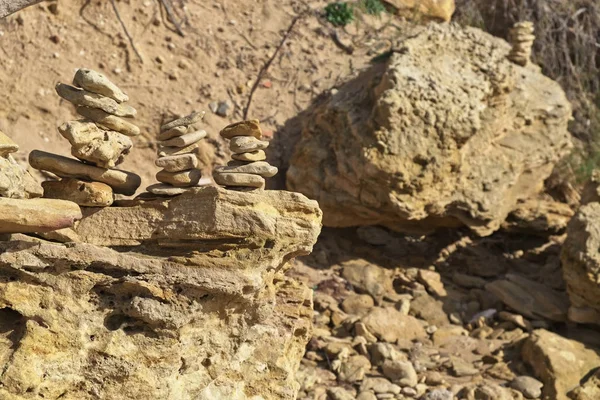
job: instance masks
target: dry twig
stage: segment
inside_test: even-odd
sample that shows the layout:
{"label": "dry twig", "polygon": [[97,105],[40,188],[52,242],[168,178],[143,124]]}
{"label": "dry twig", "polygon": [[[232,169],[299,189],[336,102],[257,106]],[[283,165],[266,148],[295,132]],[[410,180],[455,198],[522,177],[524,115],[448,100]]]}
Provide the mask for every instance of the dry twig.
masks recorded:
{"label": "dry twig", "polygon": [[143,59],[141,55],[135,45],[134,41],[121,17],[115,2],[115,0],[111,0],[111,4],[118,20],[120,23],[123,29],[125,34],[128,39],[133,50],[139,59],[141,63],[143,63]]}
{"label": "dry twig", "polygon": [[168,20],[170,20],[173,24],[175,27],[176,32],[180,35],[180,36],[185,37],[185,35],[182,29],[180,24],[177,21],[177,19],[173,10],[173,8],[169,0],[160,0],[160,2],[163,6],[167,14]]}

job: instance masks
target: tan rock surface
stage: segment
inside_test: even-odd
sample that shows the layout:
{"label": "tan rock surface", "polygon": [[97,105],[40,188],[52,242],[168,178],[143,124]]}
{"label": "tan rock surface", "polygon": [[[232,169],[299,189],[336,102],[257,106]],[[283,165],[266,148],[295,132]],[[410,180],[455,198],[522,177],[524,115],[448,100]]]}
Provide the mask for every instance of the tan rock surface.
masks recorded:
{"label": "tan rock surface", "polygon": [[77,113],[94,122],[100,127],[106,130],[113,130],[128,136],[136,136],[140,134],[140,129],[135,125],[122,118],[109,114],[102,110],[96,108],[82,107],[77,107]]}
{"label": "tan rock surface", "polygon": [[220,134],[222,138],[229,139],[238,136],[251,136],[257,139],[262,139],[262,131],[258,120],[249,120],[247,121],[243,121],[231,124],[221,130]]}
{"label": "tan rock surface", "polygon": [[207,134],[206,131],[201,130],[194,132],[185,134],[181,136],[174,137],[162,142],[161,145],[167,147],[177,147],[182,148],[193,144],[204,138]]}
{"label": "tan rock surface", "polygon": [[361,320],[370,332],[382,341],[390,343],[394,343],[400,339],[410,341],[414,339],[423,338],[427,336],[425,330],[419,321],[414,317],[402,314],[394,308],[388,307],[385,308],[375,307],[365,316]]}
{"label": "tan rock surface", "polygon": [[600,356],[597,351],[579,342],[562,337],[554,333],[539,328],[525,342],[522,349],[522,355],[524,359],[533,369],[537,377],[544,383],[543,394],[547,398],[555,400],[568,400],[567,393],[578,386],[580,381],[600,365]]}
{"label": "tan rock surface", "polygon": [[236,173],[218,172],[214,172],[213,176],[216,183],[220,185],[235,187],[244,187],[265,188],[265,180],[262,176],[244,173]]}
{"label": "tan rock surface", "polygon": [[129,172],[113,169],[106,169],[85,164],[73,159],[37,150],[30,152],[29,161],[30,165],[35,169],[49,171],[63,178],[68,178],[85,179],[105,183],[113,188],[116,193],[127,195],[133,195],[137,190],[141,183],[141,178],[137,175]]}
{"label": "tan rock surface", "polygon": [[109,97],[120,103],[128,101],[129,97],[119,88],[104,75],[93,70],[82,68],[77,70],[74,77],[73,82],[74,85],[81,88],[94,93]]}
{"label": "tan rock surface", "polygon": [[105,131],[99,128],[95,123],[91,122],[71,121],[63,124],[58,129],[62,136],[70,142],[71,146],[71,154],[81,160],[87,161],[102,168],[113,168],[117,165],[123,162],[124,158],[130,151],[133,145],[130,138],[118,132],[112,131]]}
{"label": "tan rock surface", "polygon": [[0,233],[23,233],[46,232],[73,226],[74,222],[82,217],[81,210],[76,204],[68,201],[49,199],[13,199],[0,197]]}
{"label": "tan rock surface", "polygon": [[19,150],[19,146],[9,137],[7,135],[0,131],[0,157],[4,157]]}
{"label": "tan rock surface", "polygon": [[[253,195],[210,188],[170,199],[145,202],[133,207],[113,207],[92,211],[77,231],[105,242],[122,243],[118,236],[129,235],[145,245],[130,247],[123,253],[88,243],[60,244],[14,235],[11,241],[0,241],[0,268],[6,278],[0,279],[0,313],[4,313],[2,329],[12,340],[0,340],[1,398],[43,397],[49,399],[64,398],[68,400],[122,399],[293,400],[299,387],[294,376],[311,334],[312,303],[311,292],[307,287],[283,276],[290,258],[309,253],[319,234],[321,214],[316,203],[296,194],[269,192]],[[171,247],[167,252],[156,248],[156,240],[168,240]],[[146,235],[140,227],[147,224],[155,226]]]}
{"label": "tan rock surface", "polygon": [[[561,257],[563,273],[573,312],[569,313],[569,317],[581,316],[574,322],[600,324],[600,320],[597,318],[600,312],[600,203],[590,203],[582,207],[568,225],[567,238],[564,243]],[[591,309],[586,313],[589,317],[574,312],[577,309]]]}
{"label": "tan rock surface", "polygon": [[257,150],[255,151],[238,154],[233,154],[232,157],[233,160],[249,162],[253,162],[262,161],[266,160],[266,153],[262,150]]}
{"label": "tan rock surface", "polygon": [[519,201],[530,198],[542,190],[544,181],[560,158],[568,153],[572,145],[567,126],[571,113],[570,105],[559,85],[543,75],[535,65],[517,70],[506,58],[510,45],[475,28],[433,24],[416,29],[401,45],[405,51],[392,54],[387,64],[379,63],[339,88],[338,92],[303,118],[307,122],[287,172],[287,187],[318,200],[324,212],[325,226],[340,227],[380,224],[397,231],[423,233],[442,227],[466,225],[479,234],[488,235],[497,230]]}
{"label": "tan rock surface", "polygon": [[273,177],[277,174],[278,168],[270,165],[269,163],[261,161],[253,162],[248,164],[234,161],[235,162],[230,162],[228,166],[224,166],[216,167],[215,171],[219,172],[228,173],[237,173],[254,174],[259,175],[265,178]]}
{"label": "tan rock surface", "polygon": [[169,172],[165,170],[161,170],[156,174],[156,178],[159,182],[166,183],[172,185],[176,187],[187,187],[196,185],[202,177],[201,171],[197,169],[192,169],[192,170],[176,172]]}
{"label": "tan rock surface", "polygon": [[157,159],[155,162],[156,167],[162,168],[168,172],[176,172],[183,171],[191,169],[198,167],[199,162],[195,154],[182,154],[182,155],[162,157]]}
{"label": "tan rock surface", "polygon": [[75,179],[67,179],[69,178],[58,181],[47,181],[42,183],[44,190],[44,198],[67,200],[75,203],[80,206],[91,207],[105,207],[109,206],[113,203],[114,199],[113,191],[111,187],[101,182],[87,182]]}
{"label": "tan rock surface", "polygon": [[241,153],[259,150],[264,150],[269,146],[269,142],[259,140],[252,136],[237,136],[231,138],[229,145],[230,150],[234,153]]}
{"label": "tan rock surface", "polygon": [[204,117],[205,113],[203,112],[193,112],[193,113],[184,117],[177,119],[166,124],[161,127],[161,132],[164,132],[180,126],[187,126],[195,124],[201,121]]}
{"label": "tan rock surface", "polygon": [[0,156],[0,197],[5,197],[19,199],[24,199],[41,197],[43,193],[42,187],[40,185],[31,175],[28,171],[16,162],[10,154],[5,157]]}
{"label": "tan rock surface", "polygon": [[446,22],[450,21],[456,7],[454,0],[384,0],[384,2],[396,8],[400,14],[405,15],[415,20],[426,19],[439,19]]}
{"label": "tan rock surface", "polygon": [[124,104],[119,104],[113,99],[64,84],[58,83],[55,88],[59,96],[77,106],[82,106],[100,109],[110,114],[121,117],[131,117],[136,115],[136,110],[131,106]]}

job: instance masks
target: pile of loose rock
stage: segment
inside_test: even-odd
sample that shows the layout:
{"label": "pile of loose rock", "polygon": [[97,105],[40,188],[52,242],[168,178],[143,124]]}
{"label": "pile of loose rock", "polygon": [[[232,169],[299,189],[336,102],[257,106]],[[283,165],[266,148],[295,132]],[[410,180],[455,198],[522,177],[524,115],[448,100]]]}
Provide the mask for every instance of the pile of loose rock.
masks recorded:
{"label": "pile of loose rock", "polygon": [[147,189],[151,194],[172,196],[181,194],[198,185],[201,178],[201,172],[198,168],[199,162],[196,153],[200,141],[206,137],[206,131],[199,129],[199,125],[203,119],[205,113],[195,112],[187,116],[177,119],[162,126],[158,138],[160,142],[158,152],[159,158],[155,161],[155,165],[163,169],[156,174],[156,179],[162,183],[149,186]]}
{"label": "pile of loose rock", "polygon": [[13,159],[12,154],[19,150],[19,146],[3,133],[0,131],[0,233],[20,233],[41,232],[64,228],[72,225],[76,220],[82,217],[78,206],[69,202],[54,200],[38,199],[43,195],[43,190],[30,174]]}
{"label": "pile of loose rock", "polygon": [[220,133],[222,137],[229,140],[233,160],[229,162],[227,166],[216,168],[213,175],[216,183],[225,187],[238,190],[247,189],[252,190],[265,188],[265,178],[270,178],[277,174],[278,169],[265,162],[266,158],[265,150],[269,144],[267,141],[262,141],[262,132],[258,120],[249,120],[232,124],[224,128]]}
{"label": "pile of loose rock", "polygon": [[508,56],[509,60],[521,66],[526,66],[530,60],[532,51],[533,43],[535,39],[534,30],[534,26],[532,22],[526,21],[517,23],[514,25],[509,34],[509,40],[512,45],[512,48]]}
{"label": "pile of loose rock", "polygon": [[76,87],[60,83],[55,87],[59,96],[75,105],[78,113],[85,119],[67,122],[58,128],[61,135],[69,141],[72,147],[70,153],[80,161],[36,150],[30,154],[30,163],[34,168],[55,174],[62,179],[42,183],[45,198],[69,200],[86,207],[108,207],[114,202],[114,193],[133,195],[141,183],[141,178],[135,174],[113,168],[123,162],[133,145],[130,137],[140,134],[139,128],[122,117],[132,117],[137,113],[134,108],[125,103],[129,97],[105,76],[89,69],[78,69],[72,82]]}

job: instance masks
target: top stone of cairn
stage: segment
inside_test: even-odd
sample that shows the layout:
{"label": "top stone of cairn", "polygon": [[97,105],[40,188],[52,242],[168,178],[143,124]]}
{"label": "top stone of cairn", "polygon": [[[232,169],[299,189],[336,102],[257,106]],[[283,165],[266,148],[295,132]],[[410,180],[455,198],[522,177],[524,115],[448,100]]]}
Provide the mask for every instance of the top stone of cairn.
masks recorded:
{"label": "top stone of cairn", "polygon": [[77,70],[73,80],[73,85],[94,93],[106,96],[111,98],[119,103],[125,102],[129,100],[129,98],[124,92],[101,73],[88,69],[81,68]]}
{"label": "top stone of cairn", "polygon": [[262,132],[259,121],[255,119],[251,120],[243,121],[229,125],[221,130],[220,134],[223,138],[228,139],[238,136],[252,136],[258,139],[262,139]]}

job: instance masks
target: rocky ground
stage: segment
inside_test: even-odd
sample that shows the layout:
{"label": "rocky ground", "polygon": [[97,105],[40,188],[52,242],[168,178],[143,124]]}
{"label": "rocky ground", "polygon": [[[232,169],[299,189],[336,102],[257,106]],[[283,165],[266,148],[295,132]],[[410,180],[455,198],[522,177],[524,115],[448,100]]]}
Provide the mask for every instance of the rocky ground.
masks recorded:
{"label": "rocky ground", "polygon": [[[560,248],[565,236],[539,237],[499,233],[487,238],[472,238],[465,232],[449,231],[426,237],[406,237],[373,227],[343,230],[326,229],[313,254],[295,263],[294,274],[315,290],[314,334],[301,365],[299,377],[301,385],[300,399],[455,399],[568,399],[563,393],[578,386],[581,376],[600,365],[600,357],[596,351],[600,343],[597,331],[565,322],[568,304],[560,263]],[[591,393],[582,389],[571,399],[592,399],[599,394],[597,384]]]}

